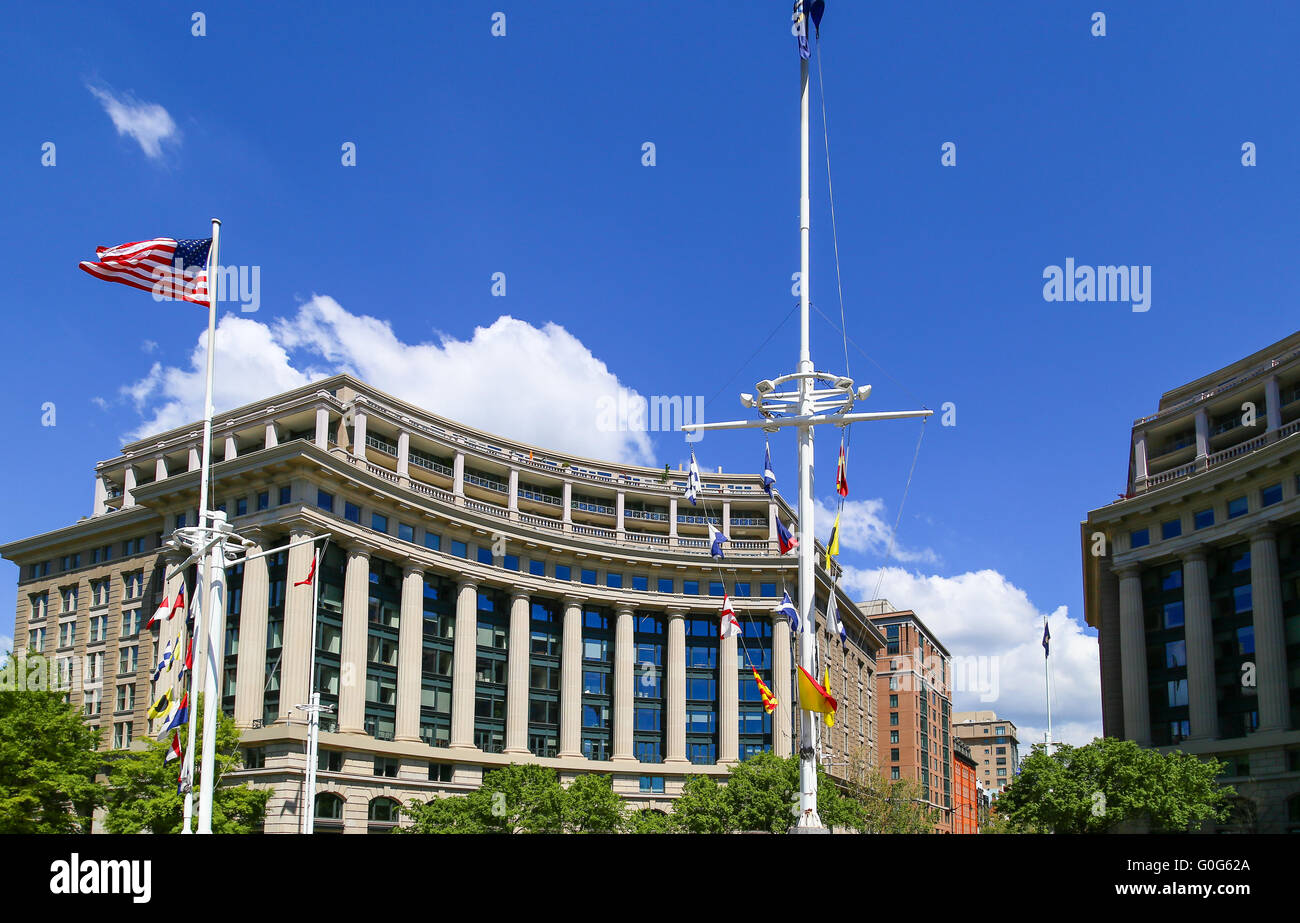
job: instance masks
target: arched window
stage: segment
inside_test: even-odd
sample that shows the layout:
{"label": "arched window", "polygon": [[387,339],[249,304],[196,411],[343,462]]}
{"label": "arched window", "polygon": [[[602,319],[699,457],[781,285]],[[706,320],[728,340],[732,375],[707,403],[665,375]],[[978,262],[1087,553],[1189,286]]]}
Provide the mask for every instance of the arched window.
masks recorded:
{"label": "arched window", "polygon": [[371,800],[368,807],[368,832],[375,833],[388,832],[398,824],[400,804],[396,799],[385,797],[378,797]]}
{"label": "arched window", "polygon": [[317,795],[315,801],[315,821],[336,821],[341,823],[343,816],[344,799],[338,794],[325,792]]}

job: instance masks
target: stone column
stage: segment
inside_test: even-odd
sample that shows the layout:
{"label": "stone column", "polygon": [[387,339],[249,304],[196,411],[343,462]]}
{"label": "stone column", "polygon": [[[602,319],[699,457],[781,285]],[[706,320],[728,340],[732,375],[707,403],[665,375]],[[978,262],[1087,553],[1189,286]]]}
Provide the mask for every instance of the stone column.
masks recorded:
{"label": "stone column", "polygon": [[616,532],[622,534],[625,530],[625,506],[626,498],[624,490],[620,489],[616,492],[615,517],[615,526]]}
{"label": "stone column", "polygon": [[[198,447],[192,446],[188,449],[188,459],[187,470],[190,471],[200,470],[201,465],[199,451]],[[200,434],[192,434],[196,439]]]}
{"label": "stone column", "polygon": [[[312,637],[312,610],[313,594],[311,585],[293,587],[294,583],[305,578],[310,571],[315,546],[309,542],[289,548],[287,556],[284,616],[280,668],[280,685],[278,715],[280,720],[301,719],[301,713],[295,710],[294,705],[308,703],[312,679],[309,675],[312,648],[317,641]],[[311,538],[313,533],[299,528],[290,532],[290,543]]]}
{"label": "stone column", "polygon": [[524,755],[529,753],[527,742],[530,664],[530,592],[524,588],[516,588],[512,594],[509,626],[506,719],[506,753]]}
{"label": "stone column", "polygon": [[777,539],[777,527],[778,507],[775,501],[770,501],[768,507],[768,512],[769,542],[775,542]]}
{"label": "stone column", "polygon": [[724,500],[722,504],[722,511],[720,519],[720,531],[728,538],[730,538],[730,514],[731,506],[729,500]]}
{"label": "stone column", "polygon": [[395,729],[395,740],[419,742],[423,640],[423,601],[424,571],[419,565],[409,564],[404,568],[401,594],[398,653],[398,682]]}
{"label": "stone column", "polygon": [[1282,426],[1281,416],[1281,402],[1279,382],[1276,375],[1270,375],[1266,382],[1266,404],[1267,432],[1274,432]]}
{"label": "stone column", "polygon": [[358,458],[364,460],[366,455],[367,416],[365,412],[354,406],[353,415],[354,420],[353,431],[353,455]]}
{"label": "stone column", "polygon": [[124,468],[124,482],[121,508],[126,509],[135,505],[135,500],[133,494],[136,484],[135,472],[133,466],[129,464]]}
{"label": "stone column", "polygon": [[364,733],[364,709],[367,669],[368,605],[369,585],[369,550],[359,546],[354,546],[347,549],[342,621],[341,666],[345,672],[351,666],[353,683],[341,683],[339,707],[339,732],[344,733]]}
{"label": "stone column", "polygon": [[787,615],[773,611],[773,663],[770,687],[777,700],[777,707],[773,715],[773,752],[778,756],[785,757],[793,754],[791,680],[792,663],[791,646],[791,630]]}
{"label": "stone column", "polygon": [[155,467],[155,481],[165,480],[169,475],[166,457],[161,455],[156,458]]}
{"label": "stone column", "polygon": [[1259,730],[1284,730],[1290,726],[1290,714],[1285,633],[1276,538],[1274,528],[1270,525],[1255,529],[1250,533],[1251,549],[1251,581],[1259,726]]}
{"label": "stone column", "polygon": [[686,728],[685,705],[686,684],[685,669],[685,609],[670,607],[667,611],[668,622],[667,641],[667,660],[665,701],[667,730],[666,764],[684,764],[689,762],[686,757]]}
{"label": "stone column", "polygon": [[508,509],[513,512],[518,512],[519,480],[519,473],[517,469],[511,468],[508,473]]}
{"label": "stone column", "polygon": [[[239,728],[248,728],[263,718],[264,691],[266,680],[266,639],[268,615],[269,589],[268,565],[265,557],[256,557],[247,561],[244,568],[239,629],[239,645],[236,666],[236,691],[234,719]],[[247,548],[248,555],[261,553],[264,540],[258,533],[245,531],[245,537],[257,543]]]}
{"label": "stone column", "polygon": [[670,498],[669,507],[669,533],[670,539],[675,539],[678,534],[678,500],[676,494]]}
{"label": "stone column", "polygon": [[401,430],[398,435],[397,448],[397,465],[396,472],[398,476],[404,478],[409,477],[409,452],[410,436],[409,432],[405,430]]}
{"label": "stone column", "polygon": [[453,493],[458,496],[464,496],[464,469],[465,457],[463,452],[457,450],[453,458]]}
{"label": "stone column", "polygon": [[316,446],[323,450],[327,450],[329,446],[329,412],[328,408],[323,407],[316,409],[315,426],[315,437],[314,441]]}
{"label": "stone column", "polygon": [[561,681],[560,700],[561,713],[560,730],[560,751],[558,756],[562,758],[577,758],[582,756],[581,744],[582,600],[567,595],[564,599],[564,610],[562,632]]}
{"label": "stone column", "polygon": [[719,734],[718,765],[728,765],[739,760],[738,730],[739,712],[738,639],[731,637],[720,640],[718,685],[719,707]]}
{"label": "stone column", "polygon": [[1144,747],[1151,744],[1149,697],[1146,660],[1145,629],[1139,565],[1129,564],[1118,569],[1120,584],[1120,621],[1125,737]]}
{"label": "stone column", "polygon": [[106,480],[103,474],[97,473],[95,478],[95,482],[93,500],[93,516],[104,515],[107,511],[107,504],[108,490]]}
{"label": "stone column", "polygon": [[572,483],[565,480],[562,484],[562,521],[568,526],[572,520],[571,514],[572,510]]}
{"label": "stone column", "polygon": [[617,617],[615,633],[614,674],[614,709],[613,760],[635,762],[634,741],[634,707],[635,675],[634,616],[633,607],[627,603],[620,603],[617,607]]}
{"label": "stone column", "polygon": [[1139,431],[1134,438],[1134,469],[1133,474],[1135,487],[1139,488],[1144,487],[1147,479],[1147,443],[1145,431]]}
{"label": "stone column", "polygon": [[453,657],[453,678],[452,717],[450,747],[457,749],[474,749],[474,712],[476,684],[477,612],[477,583],[463,579],[458,586]]}
{"label": "stone column", "polygon": [[1210,437],[1209,430],[1209,420],[1207,411],[1202,406],[1195,415],[1196,449],[1194,463],[1198,469],[1204,467],[1205,459],[1208,454]]}
{"label": "stone column", "polygon": [[238,449],[236,436],[232,433],[226,435],[224,440],[223,455],[223,460],[229,461],[238,457]]}
{"label": "stone column", "polygon": [[274,421],[268,421],[265,425],[265,448],[270,448],[278,445],[278,431]]}
{"label": "stone column", "polygon": [[1206,548],[1202,546],[1189,550],[1183,557],[1184,608],[1190,733],[1193,738],[1213,739],[1218,737],[1218,726],[1212,617]]}

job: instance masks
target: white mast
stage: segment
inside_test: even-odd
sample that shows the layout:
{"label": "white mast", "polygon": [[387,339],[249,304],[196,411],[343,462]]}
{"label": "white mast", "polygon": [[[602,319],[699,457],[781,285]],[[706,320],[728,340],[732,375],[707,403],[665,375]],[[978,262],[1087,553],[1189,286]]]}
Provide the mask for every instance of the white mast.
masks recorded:
{"label": "white mast", "polygon": [[[682,426],[683,431],[696,432],[711,429],[762,428],[769,432],[792,426],[797,428],[799,481],[798,494],[799,534],[798,583],[800,626],[798,641],[799,665],[815,676],[816,639],[814,517],[813,490],[813,427],[829,423],[842,427],[851,422],[931,416],[930,410],[851,413],[855,401],[868,398],[872,386],[857,387],[849,377],[815,371],[810,352],[809,320],[810,310],[809,89],[809,62],[801,56],[800,73],[800,234],[801,256],[800,299],[800,350],[797,372],[757,383],[756,394],[740,394],[742,406],[757,409],[764,419]],[[816,723],[820,714],[802,709],[800,727],[799,816],[794,832],[825,832],[817,811]],[[795,4],[795,35],[807,27],[802,1]],[[786,687],[784,678],[773,677],[780,687],[779,695],[797,695],[797,686]],[[778,390],[793,381],[794,390]],[[818,381],[829,386],[818,391]]]}

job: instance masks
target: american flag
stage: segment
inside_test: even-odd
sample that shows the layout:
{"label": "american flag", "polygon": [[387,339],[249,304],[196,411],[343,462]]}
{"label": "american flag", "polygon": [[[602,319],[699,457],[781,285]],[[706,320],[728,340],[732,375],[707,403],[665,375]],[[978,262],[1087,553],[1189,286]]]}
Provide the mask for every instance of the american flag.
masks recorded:
{"label": "american flag", "polygon": [[158,238],[144,241],[128,243],[113,248],[97,247],[97,261],[82,261],[78,267],[97,278],[127,285],[155,293],[158,297],[188,301],[207,306],[209,302],[207,265],[211,239],[179,240],[168,238]]}

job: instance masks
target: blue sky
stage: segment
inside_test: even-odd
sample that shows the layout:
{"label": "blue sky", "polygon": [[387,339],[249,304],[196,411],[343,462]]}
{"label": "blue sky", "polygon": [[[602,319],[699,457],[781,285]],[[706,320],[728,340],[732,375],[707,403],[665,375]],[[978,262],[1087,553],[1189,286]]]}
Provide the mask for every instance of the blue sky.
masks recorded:
{"label": "blue sky", "polygon": [[[343,366],[389,378],[375,383],[489,428],[675,466],[688,451],[679,437],[660,433],[582,442],[571,424],[591,401],[574,388],[551,397],[570,406],[550,430],[496,382],[495,370],[527,365],[538,350],[582,368],[573,380],[616,384],[644,395],[705,395],[708,420],[740,417],[734,393],[793,366],[797,349],[790,276],[798,267],[797,60],[785,2],[448,4],[320,4],[286,11],[254,3],[204,4],[207,36],[191,36],[190,10],[148,2],[107,17],[99,4],[25,5],[9,11],[0,44],[0,74],[13,91],[0,104],[8,142],[0,147],[6,357],[0,368],[16,450],[0,457],[1,541],[54,529],[90,512],[93,463],[116,454],[124,437],[197,407],[192,369],[204,312],[96,281],[75,268],[99,246],[156,236],[205,237],[210,215],[223,218],[222,263],[260,267],[260,310],[225,309],[247,399]],[[920,424],[858,426],[851,461],[853,536],[843,557],[862,596],[885,571],[882,594],[921,613],[956,655],[1001,657],[1002,693],[990,706],[1031,730],[1042,728],[1041,613],[1051,613],[1061,653],[1057,718],[1077,740],[1099,731],[1095,642],[1082,631],[1078,520],[1124,489],[1131,420],[1154,409],[1159,394],[1293,332],[1297,275],[1288,271],[1297,230],[1296,7],[1181,2],[1113,5],[1103,38],[1091,35],[1093,5],[1065,2],[868,4],[829,0],[821,46],[848,332],[883,370],[851,349],[851,373],[876,387],[867,410],[956,404],[956,427],[929,423],[892,559],[881,538],[896,516]],[[1042,271],[1065,262],[1152,266],[1151,310],[1139,314],[1123,303],[1046,303]],[[820,117],[814,124],[813,302],[838,317]],[[697,449],[703,466],[756,470],[763,448],[754,434],[711,434]],[[822,369],[844,365],[840,336],[814,313],[813,354]],[[828,431],[819,441],[819,497],[831,495],[836,441]],[[788,435],[772,445],[779,476],[792,491],[794,446]],[[16,568],[3,564],[0,596],[13,600]],[[451,383],[426,393],[429,362]],[[940,146],[956,143],[957,166],[940,166]],[[1258,166],[1240,164],[1245,141],[1257,145]],[[45,401],[56,403],[57,426],[40,425]],[[494,272],[506,273],[506,297],[490,294]],[[56,166],[40,165],[45,141],[56,143]],[[356,167],[340,164],[346,141],[357,145]],[[505,37],[490,34],[496,10],[506,14]],[[656,165],[642,166],[643,142],[656,145]]]}

